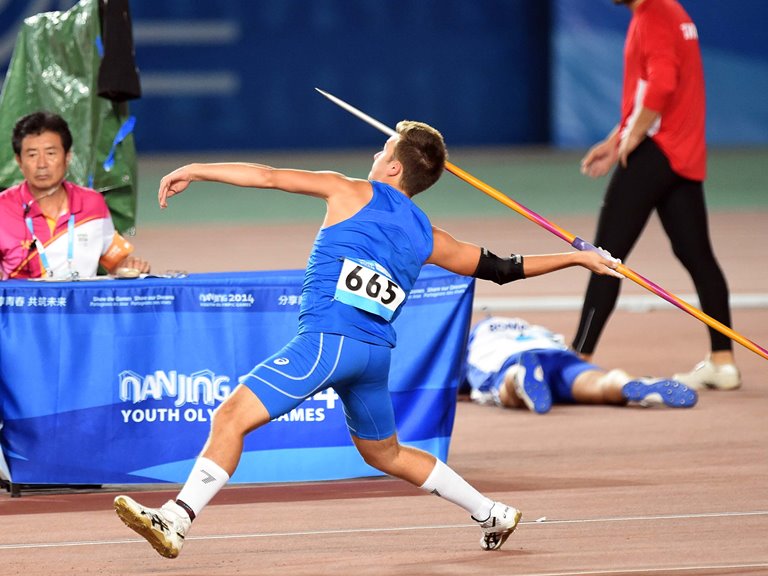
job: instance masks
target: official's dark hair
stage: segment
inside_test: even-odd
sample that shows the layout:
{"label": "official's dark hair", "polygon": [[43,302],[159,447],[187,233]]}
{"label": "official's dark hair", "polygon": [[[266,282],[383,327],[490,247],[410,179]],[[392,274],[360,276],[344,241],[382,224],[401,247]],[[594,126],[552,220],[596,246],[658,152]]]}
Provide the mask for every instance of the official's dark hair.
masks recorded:
{"label": "official's dark hair", "polygon": [[439,131],[425,123],[403,120],[397,124],[396,130],[400,137],[394,149],[394,157],[403,165],[403,171],[400,182],[401,187],[408,195],[413,196],[425,190],[435,183],[442,175],[447,157],[447,152],[443,137]]}
{"label": "official's dark hair", "polygon": [[30,135],[39,135],[45,132],[53,132],[59,134],[65,153],[69,152],[71,148],[73,140],[67,122],[59,115],[45,111],[38,111],[22,117],[15,124],[12,135],[12,145],[15,155],[19,156],[21,153],[23,139]]}

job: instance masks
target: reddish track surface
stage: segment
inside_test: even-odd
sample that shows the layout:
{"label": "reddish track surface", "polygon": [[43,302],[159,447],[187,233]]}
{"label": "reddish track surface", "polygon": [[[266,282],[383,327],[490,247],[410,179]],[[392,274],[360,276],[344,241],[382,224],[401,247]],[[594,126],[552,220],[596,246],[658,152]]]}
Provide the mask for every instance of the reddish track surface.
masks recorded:
{"label": "reddish track surface", "polygon": [[[504,575],[674,575],[697,576],[768,574],[768,423],[768,362],[737,346],[745,387],[735,392],[704,391],[695,409],[677,410],[579,406],[556,407],[546,416],[459,403],[449,462],[479,489],[524,511],[524,521],[502,551],[487,553],[478,549],[479,532],[462,510],[401,482],[385,478],[296,485],[227,487],[197,520],[181,558],[165,560],[124,527],[111,510],[113,487],[87,492],[30,492],[17,499],[0,493],[0,563],[3,573],[28,576],[68,574],[168,574],[417,575],[485,574]],[[613,317],[595,360],[607,367],[621,366],[635,373],[667,374],[688,368],[704,354],[706,343],[704,325],[676,309],[640,313],[620,311]],[[716,248],[734,294],[766,292],[768,272],[762,247],[768,244],[768,214],[725,214],[712,217]],[[222,230],[210,229],[204,235],[181,230],[146,230],[137,243],[159,270],[185,268],[192,271],[244,268],[216,255],[216,264],[205,267],[206,249],[190,245],[203,235],[211,247]],[[538,252],[564,249],[518,220],[497,222],[439,223],[460,236],[502,251]],[[248,268],[300,268],[311,241],[314,226],[294,226],[287,243],[272,235],[287,228],[236,229],[243,241],[262,248]],[[677,295],[690,291],[690,286],[653,223],[628,265]],[[587,280],[583,271],[568,271],[502,288],[478,284],[478,296],[578,295]],[[768,345],[768,310],[734,310],[734,328],[763,346]],[[524,317],[570,335],[575,327],[578,312],[529,312]],[[134,489],[141,501],[157,506],[176,492],[154,488]],[[559,222],[570,231],[592,230],[591,220],[575,218]],[[270,245],[281,246],[283,260],[269,260]],[[645,293],[627,284],[626,294]]]}

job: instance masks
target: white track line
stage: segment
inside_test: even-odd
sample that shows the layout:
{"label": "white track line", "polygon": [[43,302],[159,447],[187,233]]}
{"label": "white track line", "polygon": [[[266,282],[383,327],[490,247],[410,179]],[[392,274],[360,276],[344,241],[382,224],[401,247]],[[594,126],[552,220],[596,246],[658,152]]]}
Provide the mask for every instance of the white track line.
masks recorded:
{"label": "white track line", "polygon": [[[539,296],[517,297],[487,297],[475,296],[472,309],[476,312],[487,312],[491,313],[515,311],[566,311],[581,310],[583,302],[583,295],[578,296]],[[653,310],[673,310],[676,306],[654,295],[621,295],[615,307],[619,310],[642,313]],[[768,308],[768,294],[762,293],[745,293],[730,295],[730,305],[732,309],[761,309]],[[701,308],[698,298],[695,294],[686,293],[677,295],[683,300],[695,307]]]}
{"label": "white track line", "polygon": [[670,567],[646,568],[594,570],[558,572],[536,573],[517,574],[514,576],[586,576],[617,575],[629,574],[633,575],[640,574],[660,574],[679,573],[695,571],[718,571],[725,570],[763,568],[768,567],[768,563],[754,563],[750,564],[720,564]]}
{"label": "white track line", "polygon": [[650,521],[664,520],[685,519],[708,518],[751,516],[763,516],[768,515],[768,511],[749,511],[745,512],[696,513],[667,515],[612,517],[588,519],[558,520],[547,520],[540,522],[523,522],[522,524],[540,525],[555,524],[571,524],[609,522]]}
{"label": "white track line", "polygon": [[[252,533],[240,534],[227,534],[190,537],[186,540],[204,541],[211,540],[236,539],[276,538],[303,536],[313,536],[383,532],[398,532],[465,528],[470,527],[475,528],[476,524],[460,524],[365,528],[287,532]],[[543,526],[557,524],[568,524],[653,521],[667,520],[761,516],[768,516],[768,511],[746,511],[744,512],[724,512],[645,516],[610,517],[603,518],[535,521],[521,522],[521,525],[536,526]],[[0,550],[59,548],[86,546],[115,545],[143,543],[143,539],[122,539],[120,540],[98,540],[45,543],[34,543],[0,544]],[[600,572],[571,572],[562,574],[600,574]],[[542,574],[538,576],[550,576]]]}

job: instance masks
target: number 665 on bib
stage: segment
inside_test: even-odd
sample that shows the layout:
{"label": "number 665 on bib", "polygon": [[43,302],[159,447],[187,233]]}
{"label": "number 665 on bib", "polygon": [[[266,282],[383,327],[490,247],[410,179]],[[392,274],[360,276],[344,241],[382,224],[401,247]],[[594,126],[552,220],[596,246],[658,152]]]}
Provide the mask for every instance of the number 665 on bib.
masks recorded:
{"label": "number 665 on bib", "polygon": [[363,310],[380,316],[386,320],[390,321],[397,309],[404,301],[406,297],[404,290],[395,282],[379,270],[366,263],[345,258],[337,284],[335,295],[336,300]]}

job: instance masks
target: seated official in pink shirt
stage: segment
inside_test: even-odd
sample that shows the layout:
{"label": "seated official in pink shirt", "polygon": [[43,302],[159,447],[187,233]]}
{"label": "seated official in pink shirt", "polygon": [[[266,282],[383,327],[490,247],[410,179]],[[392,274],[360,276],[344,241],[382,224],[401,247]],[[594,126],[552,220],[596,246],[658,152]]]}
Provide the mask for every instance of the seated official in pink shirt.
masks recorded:
{"label": "seated official in pink shirt", "polygon": [[106,202],[100,193],[64,180],[71,157],[72,136],[66,121],[58,115],[46,112],[36,112],[21,118],[14,127],[12,141],[15,156],[25,181],[0,193],[0,267],[3,279],[47,278],[69,280],[96,276],[100,263],[107,272],[134,275],[150,272],[149,263],[131,255],[134,247],[116,232]]}

